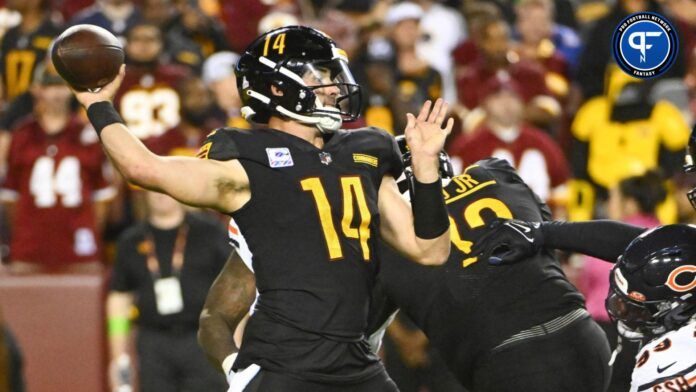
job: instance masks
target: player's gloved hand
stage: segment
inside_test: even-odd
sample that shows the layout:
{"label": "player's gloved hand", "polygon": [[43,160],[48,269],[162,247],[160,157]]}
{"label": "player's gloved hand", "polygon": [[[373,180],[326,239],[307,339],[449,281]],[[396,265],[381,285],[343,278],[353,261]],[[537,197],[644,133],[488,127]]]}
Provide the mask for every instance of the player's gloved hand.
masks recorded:
{"label": "player's gloved hand", "polygon": [[486,226],[486,232],[475,244],[472,249],[472,253],[488,259],[489,263],[493,265],[509,264],[516,262],[533,255],[539,251],[543,245],[543,237],[539,222],[528,222],[517,220],[511,220],[497,219]]}

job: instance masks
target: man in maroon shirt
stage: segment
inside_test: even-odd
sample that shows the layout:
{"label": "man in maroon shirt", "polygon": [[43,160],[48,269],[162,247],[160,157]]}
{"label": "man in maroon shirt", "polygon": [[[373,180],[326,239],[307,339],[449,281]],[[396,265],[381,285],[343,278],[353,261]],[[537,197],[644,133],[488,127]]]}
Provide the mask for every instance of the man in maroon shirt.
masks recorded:
{"label": "man in maroon shirt", "polygon": [[99,215],[103,214],[105,203],[114,196],[115,192],[104,175],[105,156],[91,128],[80,121],[70,107],[71,92],[58,75],[40,71],[32,90],[35,100],[34,114],[13,130],[9,156],[7,177],[0,191],[0,200],[10,203],[12,215],[11,269],[18,272],[73,271],[90,271],[98,269],[101,253]]}
{"label": "man in maroon shirt", "polygon": [[461,161],[463,168],[482,159],[492,156],[508,160],[517,170],[522,179],[545,201],[549,199],[557,189],[565,183],[569,176],[568,164],[561,150],[554,140],[544,132],[522,123],[524,108],[522,90],[519,84],[512,80],[505,81],[495,78],[482,86],[481,92],[485,97],[482,104],[486,117],[482,126],[469,135],[459,135],[452,143],[449,152],[452,157]]}
{"label": "man in maroon shirt", "polygon": [[179,125],[168,130],[162,135],[146,140],[146,144],[155,154],[169,156],[195,156],[210,130],[225,126],[226,120],[226,115],[216,104],[211,92],[200,78],[192,77],[180,83],[178,88],[182,101],[180,114],[182,119]]}
{"label": "man in maroon shirt", "polygon": [[189,74],[188,70],[180,66],[162,63],[163,40],[159,28],[153,24],[145,23],[139,23],[132,27],[128,32],[127,36],[128,42],[125,48],[126,56],[126,61],[128,65],[126,76],[118,92],[114,102],[122,117],[134,134],[141,139],[160,135],[170,128],[177,125],[180,120],[180,98],[174,87],[181,80],[185,79]]}
{"label": "man in maroon shirt", "polygon": [[475,60],[468,65],[457,70],[456,78],[459,103],[463,105],[470,110],[477,108],[486,96],[481,92],[484,85],[494,78],[501,78],[514,80],[518,84],[520,96],[526,104],[526,118],[536,124],[543,125],[549,124],[560,115],[560,104],[552,97],[545,80],[544,71],[539,65],[529,61],[520,59],[519,55],[512,50],[509,27],[503,19],[489,18],[481,22],[480,33],[479,54]]}

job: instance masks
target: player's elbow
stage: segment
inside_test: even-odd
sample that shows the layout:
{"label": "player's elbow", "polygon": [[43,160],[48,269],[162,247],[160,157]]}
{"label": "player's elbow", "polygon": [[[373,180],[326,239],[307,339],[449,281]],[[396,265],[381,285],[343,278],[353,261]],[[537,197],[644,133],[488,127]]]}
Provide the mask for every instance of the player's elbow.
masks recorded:
{"label": "player's elbow", "polygon": [[129,183],[149,189],[157,189],[159,181],[159,173],[156,165],[149,160],[143,160],[134,162],[121,168],[121,172],[125,178]]}
{"label": "player's elbow", "polygon": [[446,246],[438,247],[430,250],[423,255],[419,260],[420,264],[424,265],[433,266],[437,266],[445,264],[449,256],[450,251],[449,241]]}

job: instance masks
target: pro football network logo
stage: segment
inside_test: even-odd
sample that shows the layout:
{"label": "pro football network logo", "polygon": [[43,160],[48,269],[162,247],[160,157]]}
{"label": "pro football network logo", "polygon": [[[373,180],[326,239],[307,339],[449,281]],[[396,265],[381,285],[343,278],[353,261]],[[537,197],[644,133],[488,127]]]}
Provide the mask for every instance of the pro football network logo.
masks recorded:
{"label": "pro football network logo", "polygon": [[674,64],[678,51],[678,42],[677,33],[671,22],[659,14],[650,12],[639,12],[628,16],[617,27],[612,38],[612,44],[614,59],[624,72],[634,77],[647,79],[659,76],[666,72]]}

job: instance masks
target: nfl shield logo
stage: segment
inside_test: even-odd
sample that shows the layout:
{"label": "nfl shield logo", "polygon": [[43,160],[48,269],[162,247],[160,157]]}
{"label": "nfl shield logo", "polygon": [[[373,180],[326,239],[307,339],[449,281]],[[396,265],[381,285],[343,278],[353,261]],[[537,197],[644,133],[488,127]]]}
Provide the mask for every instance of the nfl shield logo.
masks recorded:
{"label": "nfl shield logo", "polygon": [[330,153],[326,152],[320,152],[319,155],[321,163],[325,165],[329,165],[332,161],[332,158]]}

